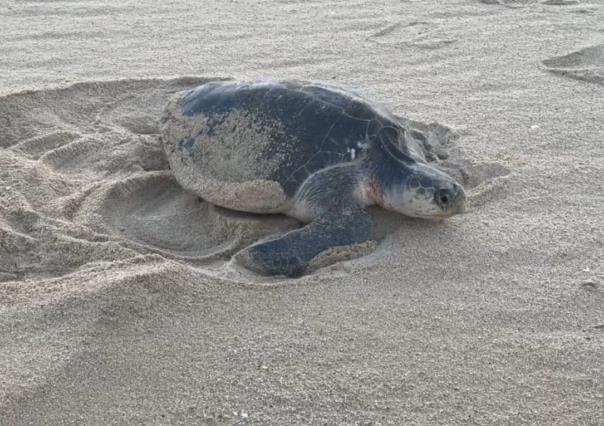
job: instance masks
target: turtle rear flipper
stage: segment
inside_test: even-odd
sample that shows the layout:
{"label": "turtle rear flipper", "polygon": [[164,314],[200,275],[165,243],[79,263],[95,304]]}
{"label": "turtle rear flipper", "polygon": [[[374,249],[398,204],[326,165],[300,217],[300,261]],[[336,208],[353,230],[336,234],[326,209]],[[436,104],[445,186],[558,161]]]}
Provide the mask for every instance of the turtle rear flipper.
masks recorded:
{"label": "turtle rear flipper", "polygon": [[236,255],[237,262],[247,268],[264,275],[283,275],[292,277],[303,275],[311,262],[322,254],[337,247],[348,246],[363,243],[370,240],[372,226],[370,217],[367,211],[355,205],[353,208],[327,215],[319,220],[314,221],[302,228],[288,233],[279,238],[250,246]]}

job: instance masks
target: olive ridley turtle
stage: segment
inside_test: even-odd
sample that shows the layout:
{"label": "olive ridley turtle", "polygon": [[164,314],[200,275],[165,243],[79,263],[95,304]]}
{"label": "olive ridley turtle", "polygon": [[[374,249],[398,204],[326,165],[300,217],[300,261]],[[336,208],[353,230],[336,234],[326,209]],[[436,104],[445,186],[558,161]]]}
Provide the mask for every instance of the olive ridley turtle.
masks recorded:
{"label": "olive ridley turtle", "polygon": [[161,139],[172,171],[179,184],[211,203],[225,208],[254,213],[282,213],[308,224],[271,240],[254,243],[238,254],[236,259],[246,267],[261,274],[295,276],[303,274],[313,260],[338,247],[358,245],[371,240],[372,223],[366,207],[374,204],[407,216],[423,218],[444,218],[463,211],[465,202],[464,190],[453,178],[429,164],[426,160],[421,138],[385,109],[352,92],[326,84],[295,81],[270,81],[248,82],[221,81],[206,83],[194,89],[177,94],[168,103],[161,121]]}

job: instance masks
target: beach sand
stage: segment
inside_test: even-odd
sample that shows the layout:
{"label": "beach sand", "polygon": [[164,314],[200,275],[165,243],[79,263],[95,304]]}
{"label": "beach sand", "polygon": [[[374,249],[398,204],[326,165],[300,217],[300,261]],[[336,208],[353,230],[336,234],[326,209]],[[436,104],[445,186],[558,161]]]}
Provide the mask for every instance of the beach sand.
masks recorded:
{"label": "beach sand", "polygon": [[[599,1],[319,1],[119,1],[0,1],[0,385],[0,424],[278,424],[604,424],[604,5]],[[469,198],[468,212],[440,223],[408,219],[375,209],[377,249],[364,257],[331,264],[299,279],[261,278],[235,265],[229,256],[252,241],[299,226],[293,219],[239,214],[216,208],[179,188],[172,177],[157,139],[157,120],[170,94],[215,78],[291,78],[325,81],[354,89],[388,107],[398,116],[451,129],[446,150],[461,172]]]}

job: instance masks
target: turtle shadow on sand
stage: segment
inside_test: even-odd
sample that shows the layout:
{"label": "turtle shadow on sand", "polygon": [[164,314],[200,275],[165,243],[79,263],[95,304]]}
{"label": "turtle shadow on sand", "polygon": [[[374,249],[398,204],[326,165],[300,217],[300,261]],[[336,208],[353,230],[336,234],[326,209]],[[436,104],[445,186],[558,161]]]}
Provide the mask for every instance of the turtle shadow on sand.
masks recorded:
{"label": "turtle shadow on sand", "polygon": [[[9,119],[0,123],[1,145],[19,165],[19,172],[10,175],[12,179],[37,182],[32,192],[16,196],[13,203],[0,210],[4,240],[12,252],[1,255],[0,271],[11,276],[43,275],[56,276],[86,268],[101,261],[114,261],[152,253],[202,269],[206,273],[225,276],[231,273],[244,274],[244,281],[253,280],[253,276],[230,261],[234,254],[256,242],[268,241],[303,226],[299,220],[279,214],[252,214],[219,207],[182,188],[170,168],[159,139],[158,120],[167,101],[173,94],[196,87],[210,80],[202,78],[182,78],[170,80],[133,80],[81,83],[65,88],[15,94],[0,98],[0,112]],[[456,134],[445,126],[419,123],[400,118],[429,162],[456,178],[468,190],[495,176],[508,173],[505,169],[477,164],[464,158],[462,153],[454,149]],[[374,223],[371,238],[378,243],[386,236],[394,232],[405,219],[402,215],[371,207],[369,211]],[[361,244],[354,250],[333,250],[307,264],[307,273],[319,267],[370,252],[376,244]],[[35,217],[35,224],[27,227],[13,225],[12,217]],[[45,229],[52,229],[55,237],[46,240]],[[19,182],[5,181],[12,188],[19,188]],[[35,263],[25,259],[49,259]]]}

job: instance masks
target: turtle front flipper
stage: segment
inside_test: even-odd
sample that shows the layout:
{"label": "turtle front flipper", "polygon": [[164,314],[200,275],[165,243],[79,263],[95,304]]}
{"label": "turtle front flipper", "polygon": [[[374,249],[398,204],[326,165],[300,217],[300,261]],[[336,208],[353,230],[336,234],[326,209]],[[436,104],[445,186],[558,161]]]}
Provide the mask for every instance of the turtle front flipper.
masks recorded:
{"label": "turtle front flipper", "polygon": [[349,209],[340,210],[312,222],[300,229],[292,231],[277,239],[255,244],[243,250],[236,256],[236,260],[245,267],[258,273],[266,275],[283,275],[292,277],[304,274],[309,264],[320,255],[333,248],[359,244],[370,240],[372,224],[369,214],[362,208],[355,206]]}

